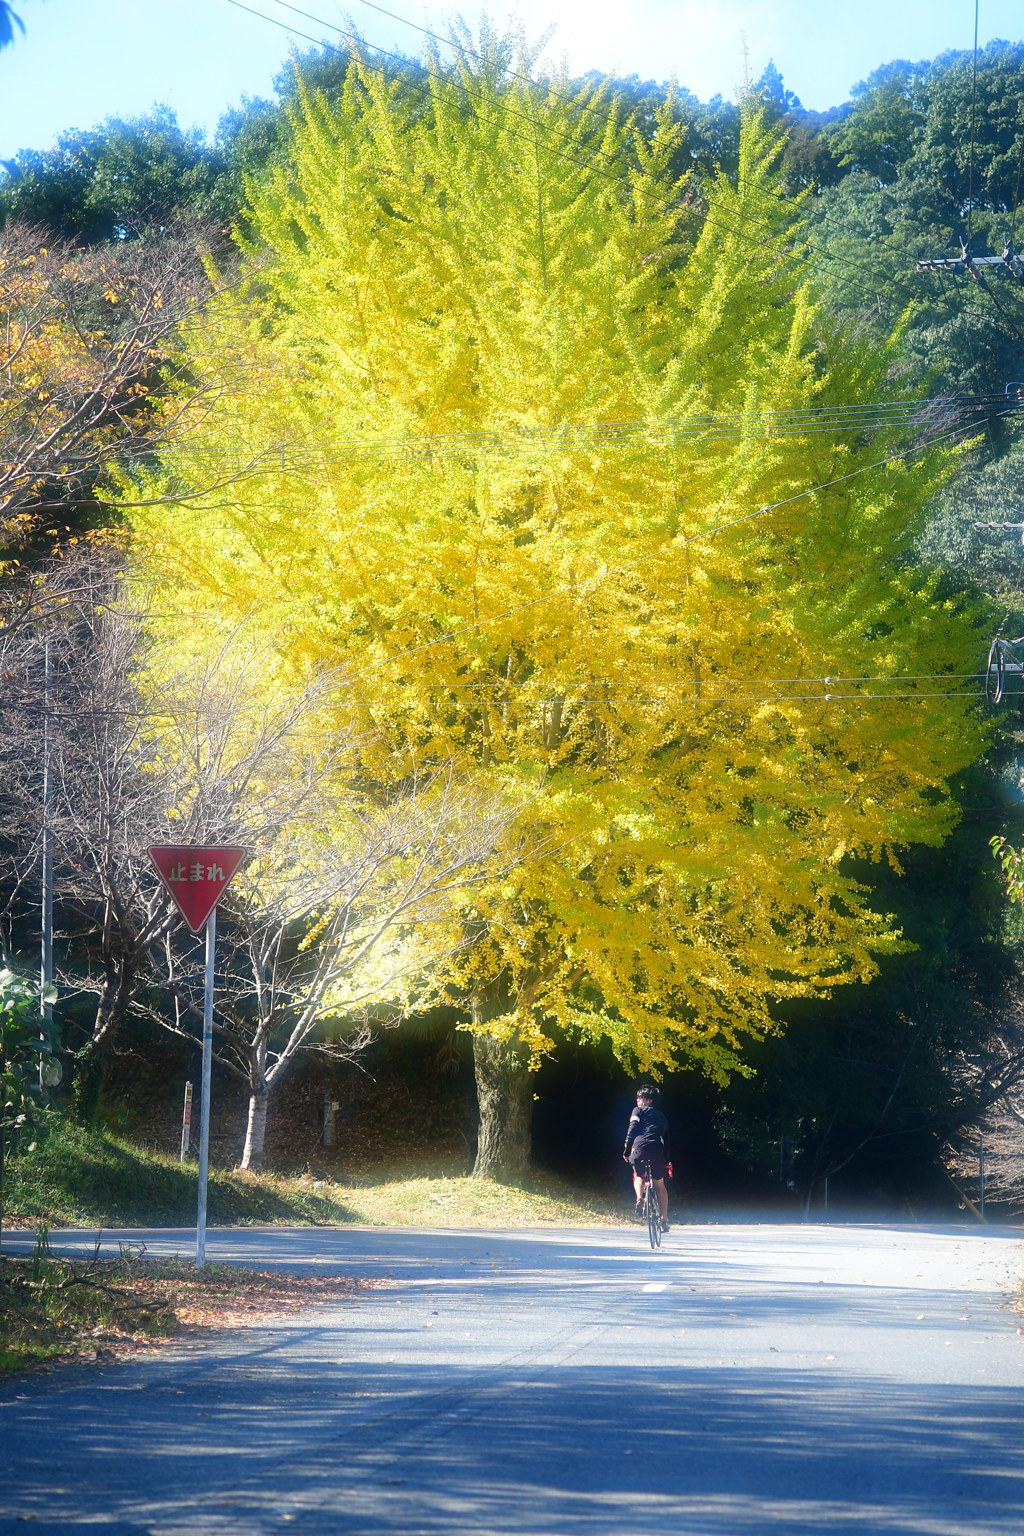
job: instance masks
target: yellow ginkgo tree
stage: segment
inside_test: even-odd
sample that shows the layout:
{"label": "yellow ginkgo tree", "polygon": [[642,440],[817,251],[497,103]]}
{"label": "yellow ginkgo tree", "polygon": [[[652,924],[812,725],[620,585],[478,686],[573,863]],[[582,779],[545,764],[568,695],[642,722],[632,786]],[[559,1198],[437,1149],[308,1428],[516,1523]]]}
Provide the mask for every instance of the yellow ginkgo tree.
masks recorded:
{"label": "yellow ginkgo tree", "polygon": [[514,1176],[528,1157],[532,1067],[559,1031],[610,1040],[622,1061],[653,1071],[685,1056],[720,1078],[736,1065],[745,1039],[775,1027],[778,1003],[868,977],[899,939],[851,871],[851,860],[893,857],[901,844],[941,841],[957,818],[948,780],[980,751],[984,730],[953,677],[971,671],[978,643],[970,618],[919,575],[908,556],[927,500],[948,470],[948,451],[864,408],[851,432],[835,413],[892,395],[893,350],[833,334],[809,287],[777,171],[779,140],[751,111],[743,129],[738,178],[698,187],[674,175],[681,133],[670,95],[642,135],[606,86],[534,86],[488,62],[434,70],[416,91],[354,59],[338,98],[299,92],[287,164],[249,192],[242,287],[218,297],[184,342],[231,382],[183,451],[126,487],[140,576],[213,626],[257,625],[276,675],[299,678],[325,664],[347,680],[337,695],[338,726],[360,735],[360,785],[391,795],[413,771],[443,763],[518,804],[519,858],[452,904],[446,932],[424,964],[424,995],[457,1001],[474,1031],[481,1123],[478,1172]]}

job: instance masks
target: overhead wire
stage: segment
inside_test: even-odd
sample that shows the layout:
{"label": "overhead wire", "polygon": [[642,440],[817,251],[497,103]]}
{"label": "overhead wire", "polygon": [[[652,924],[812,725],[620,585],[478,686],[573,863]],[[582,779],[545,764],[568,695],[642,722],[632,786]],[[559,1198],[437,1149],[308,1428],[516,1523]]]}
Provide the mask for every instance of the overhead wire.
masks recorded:
{"label": "overhead wire", "polygon": [[[499,63],[465,44],[424,27],[397,13],[386,9],[368,0],[358,0],[359,4],[403,25],[426,37],[470,58],[485,64],[492,64],[503,74],[535,88],[544,89],[544,83],[507,65]],[[290,0],[270,0],[273,4],[338,31],[340,35],[354,37],[362,41],[357,33],[349,32],[290,3]],[[597,110],[585,103],[577,103],[578,110],[589,115],[598,116]],[[615,158],[603,151],[597,151],[612,162]],[[572,138],[548,127],[547,131],[557,133],[564,138]]]}
{"label": "overhead wire", "polygon": [[[733,694],[708,694],[669,701],[659,696],[632,696],[629,703],[648,706],[670,702],[673,708],[725,703],[731,703],[739,707],[755,704],[824,703],[881,703],[946,698],[968,699],[988,697],[984,688],[970,691],[953,691],[861,694],[857,693],[771,694],[737,696]],[[558,702],[568,709],[579,706],[594,707],[612,702],[604,698],[586,699],[550,695],[546,698],[510,700],[432,701],[434,710],[457,709],[471,712],[484,706],[503,709],[522,708],[540,708]],[[151,720],[172,716],[170,710],[138,711],[108,709],[73,711],[48,710],[44,718],[54,721],[78,722],[93,719]],[[30,714],[34,717],[43,718],[39,707],[0,700],[0,713]],[[201,712],[193,706],[173,711],[173,719],[183,716],[201,718]],[[236,709],[236,715],[245,711]]]}
{"label": "overhead wire", "polygon": [[663,546],[599,573],[586,580],[564,584],[539,597],[514,606],[501,612],[459,627],[429,641],[381,659],[375,666],[389,664],[450,642],[467,633],[474,632],[500,620],[532,609],[559,596],[565,596],[578,591],[587,584],[593,586],[615,575],[625,574],[654,559],[734,527],[742,525],[825,490],[934,446],[940,441],[956,435],[960,428],[955,428],[926,444],[903,450],[775,502]]}
{"label": "overhead wire", "polygon": [[[289,0],[270,0],[275,4],[350,39],[359,46],[404,64],[410,63],[408,57],[368,41],[360,34],[291,4]],[[452,38],[446,38],[368,0],[358,0],[362,4],[440,43],[465,56],[482,60],[485,56]],[[737,242],[753,249],[761,248],[745,236],[743,228],[720,204],[705,207],[704,222],[723,226]],[[869,265],[848,256],[816,249],[815,258],[877,280],[877,271]],[[329,46],[325,42],[238,0],[226,0],[232,5],[322,47]],[[554,134],[568,142],[575,142],[573,137],[505,104],[502,112],[518,116],[530,125],[534,136],[528,141],[535,146],[537,134],[546,135]],[[978,4],[976,0],[972,106],[971,153],[971,180],[973,185],[978,49]],[[610,181],[626,185],[628,180],[622,171],[610,172],[559,151],[553,150],[581,170],[590,171]],[[774,233],[779,233],[776,223],[745,208],[743,212],[744,224],[760,224]],[[890,276],[889,284],[911,302],[918,297],[920,290]],[[479,110],[463,80],[448,79],[463,91],[480,119],[497,124],[499,120]],[[541,84],[509,66],[497,65],[501,72],[532,86]],[[506,124],[498,124],[515,137],[526,137]],[[615,158],[596,148],[593,152],[613,163]],[[595,110],[580,102],[578,109],[586,113]]]}
{"label": "overhead wire", "polygon": [[[707,686],[723,687],[792,686],[814,683],[850,685],[860,683],[965,682],[986,676],[984,672],[962,674],[943,672],[934,674],[812,675],[783,678],[756,677],[752,678],[737,678],[717,675],[705,681]],[[439,686],[453,689],[490,687],[496,689],[537,686],[532,679],[499,679],[477,681],[439,679]],[[706,685],[689,677],[690,679],[646,680],[645,687],[692,689]],[[607,683],[598,678],[582,680],[578,685],[605,690],[634,688],[632,683]],[[575,686],[572,682],[565,682],[558,686],[570,691]]]}
{"label": "overhead wire", "polygon": [[[945,698],[967,699],[986,696],[984,689],[971,690],[917,691],[901,693],[835,693],[779,694],[775,693],[747,694],[695,692],[693,696],[668,700],[664,696],[633,694],[629,700],[630,704],[651,706],[669,704],[673,709],[689,706],[728,703],[741,707],[753,704],[769,703],[782,705],[790,703],[881,702]],[[484,707],[503,710],[508,709],[542,708],[557,703],[566,708],[607,706],[618,701],[601,697],[583,698],[561,694],[551,694],[531,699],[432,700],[434,710],[454,708],[469,712]]]}
{"label": "overhead wire", "polygon": [[[686,539],[676,543],[675,547],[682,547],[704,537],[708,537],[767,514],[800,499],[826,489],[874,469],[882,467],[947,439],[963,429],[958,426],[930,440],[927,444],[902,450],[870,465],[861,467],[844,476],[840,476],[816,486],[737,518],[731,519],[710,529],[702,530]],[[378,665],[389,664],[411,655],[417,654],[441,644],[449,643],[463,634],[480,629],[486,625],[542,604],[557,596],[579,590],[584,583],[574,582],[551,591],[543,596],[471,624],[462,626],[419,646],[409,648],[404,651],[382,659]],[[407,63],[407,58],[369,42],[356,33],[345,29],[305,11],[286,3],[286,0],[274,0],[274,3],[282,4],[287,9],[311,19],[343,36],[349,37],[360,46],[369,47],[373,52]],[[300,31],[291,25],[281,22],[250,6],[243,4],[241,0],[228,0],[229,3],[262,19],[276,25],[293,34],[302,37],[320,47],[326,46],[322,40]],[[589,586],[614,574],[623,574],[655,556],[654,552],[620,565],[589,579]],[[532,142],[536,145],[536,134],[548,132],[548,125],[539,124],[525,113],[513,113],[529,122],[534,134]],[[473,56],[472,51],[450,39],[441,39],[438,34],[426,33],[428,35],[460,52]],[[562,158],[570,159],[582,170],[600,175],[609,175],[592,164],[583,163],[574,157],[564,156]],[[706,213],[705,218],[716,216],[728,227],[729,222],[721,209],[709,208]],[[975,31],[975,102],[976,95],[978,0],[976,0]],[[412,27],[417,31],[428,32],[394,13],[384,12],[389,16]],[[487,116],[479,111],[479,107],[472,100],[472,96],[463,84],[463,89],[477,115],[487,120]],[[778,232],[774,221],[759,219],[758,221]],[[870,273],[871,269],[860,264],[846,261],[847,266],[857,266]],[[608,178],[625,182],[626,178],[622,173]],[[516,131],[504,123],[500,125],[514,135]],[[554,130],[561,137],[567,137],[558,130]],[[371,5],[372,9],[383,10],[383,8]],[[370,0],[361,0],[361,3],[370,4]],[[913,694],[906,697],[920,697],[920,694]],[[972,128],[972,155],[973,153],[973,126]],[[1010,413],[1001,411],[1001,416]],[[894,694],[879,697],[894,697]],[[529,77],[519,77],[529,81]]]}
{"label": "overhead wire", "polygon": [[[931,674],[779,678],[761,677],[740,681],[716,676],[704,680],[673,683],[644,681],[642,694],[632,688],[625,703],[649,705],[679,705],[730,702],[735,704],[809,702],[883,702],[894,700],[979,697],[985,695],[985,689],[951,688],[931,690],[905,688],[910,682],[971,682],[987,677],[986,671],[967,674]],[[173,719],[183,715],[201,717],[202,711],[195,706],[157,705],[142,709],[91,707],[77,710],[48,706],[43,701],[22,702],[8,697],[0,700],[0,713],[19,713],[56,720],[119,719]],[[432,701],[435,708],[541,708],[557,702],[567,708],[621,705],[624,700],[609,696],[604,684],[596,697],[574,695],[571,683],[531,696]],[[903,692],[836,692],[835,688],[864,682],[902,685]],[[822,691],[797,693],[735,693],[737,686],[763,690],[819,683]],[[686,688],[692,697],[669,697],[664,689]],[[436,686],[441,690],[467,686],[439,680]],[[330,692],[345,691],[352,685],[345,684]],[[264,706],[254,705],[250,709],[262,714]],[[594,688],[593,678],[585,685]]]}
{"label": "overhead wire", "polygon": [[[533,131],[533,137],[529,139],[521,133],[480,110],[464,81],[446,77],[453,85],[462,90],[479,118],[502,127],[514,137],[522,138],[536,147],[537,135],[554,133],[572,142],[572,137],[537,121],[534,117],[503,104],[503,112],[517,116],[529,124]],[[365,47],[382,56],[407,65],[410,61],[408,57],[368,41],[358,33],[280,0],[271,1],[351,40],[361,47]],[[705,208],[704,222],[717,223],[725,227],[738,242],[752,249],[763,249],[763,243],[757,244],[740,232],[740,228],[719,205],[712,205]],[[227,0],[228,3],[322,48],[331,46],[321,38],[316,38],[239,0]],[[584,171],[590,171],[607,180],[625,186],[629,185],[626,174],[621,171],[608,171],[557,150],[552,151]],[[433,37],[437,37],[454,50],[470,56],[481,57],[461,44],[449,39],[440,39],[439,34],[429,33]],[[744,212],[746,222],[755,221],[779,232],[773,222]],[[386,13],[416,30],[424,30],[391,12]],[[597,148],[594,153],[613,161],[606,151]],[[536,85],[530,78],[511,71],[515,78],[526,80]],[[870,275],[874,275],[869,267],[854,263]],[[584,104],[579,104],[580,110],[593,111]],[[503,73],[511,73],[502,66]]]}
{"label": "overhead wire", "polygon": [[[315,448],[291,439],[251,448],[244,460],[236,449],[185,447],[182,459],[222,465],[226,459],[237,465],[239,475],[291,472],[341,462],[396,459],[412,460],[541,449],[575,451],[627,445],[673,448],[697,441],[704,444],[748,440],[752,437],[814,437],[910,428],[927,433],[937,427],[979,428],[996,404],[1005,408],[997,414],[1016,414],[1005,411],[1006,394],[973,396],[942,396],[756,412],[719,413],[703,416],[568,423],[548,428],[494,428],[473,432],[408,434],[403,436],[348,438]],[[173,442],[163,446],[164,463],[173,464],[176,450]],[[149,447],[141,445],[136,457],[151,458]]]}
{"label": "overhead wire", "polygon": [[[505,115],[512,115],[529,124],[534,131],[534,137],[527,140],[525,135],[509,127],[498,118],[481,111],[475,103],[465,83],[447,75],[444,79],[463,91],[478,118],[503,128],[512,135],[535,145],[537,132],[553,133],[571,143],[576,142],[574,136],[538,123],[529,114],[503,103],[502,110]],[[411,62],[407,57],[369,41],[353,30],[346,29],[306,12],[300,13],[350,39],[359,46],[406,65]],[[238,0],[227,0],[228,4],[245,11],[323,48],[331,45],[298,30],[288,23],[280,21]],[[615,183],[625,183],[626,177],[620,172],[608,172],[552,147],[552,152],[583,170],[590,171]],[[592,151],[609,160],[614,160],[603,149]],[[284,0],[271,0],[280,5]],[[291,11],[297,8],[288,6]]]}
{"label": "overhead wire", "polygon": [[[448,47],[457,52],[482,62],[488,62],[484,55],[464,44],[423,27],[393,11],[387,10],[370,0],[358,0],[358,3]],[[358,38],[358,34],[352,33],[293,5],[289,0],[270,0],[285,9],[338,31],[340,35]],[[543,86],[530,76],[504,65],[497,65],[501,72],[533,87]],[[770,229],[777,229],[773,222],[746,210],[744,216],[747,222],[759,223]],[[707,211],[713,222],[728,223],[727,214],[720,208],[712,208]],[[844,258],[837,259],[869,275],[875,275],[870,267]],[[545,125],[537,124],[535,120],[528,119],[533,127],[542,132],[560,132]],[[577,104],[582,112],[595,113],[595,109],[585,104]],[[614,157],[604,155],[609,161]],[[745,241],[741,243],[751,244],[753,242]],[[909,295],[910,289],[903,290]]]}

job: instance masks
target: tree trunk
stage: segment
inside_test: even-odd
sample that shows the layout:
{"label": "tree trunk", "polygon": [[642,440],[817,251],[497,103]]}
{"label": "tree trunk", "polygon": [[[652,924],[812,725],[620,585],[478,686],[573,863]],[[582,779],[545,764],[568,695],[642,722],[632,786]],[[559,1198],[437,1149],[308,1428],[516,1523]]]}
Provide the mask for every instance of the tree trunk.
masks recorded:
{"label": "tree trunk", "polygon": [[504,1041],[488,1034],[474,1034],[474,1065],[479,1111],[479,1141],[473,1175],[507,1183],[520,1181],[529,1169],[534,1076],[525,1063],[525,1054],[515,1041]]}
{"label": "tree trunk", "polygon": [[250,1093],[245,1142],[241,1161],[239,1165],[240,1169],[258,1172],[262,1169],[263,1164],[269,1091],[265,1084]]}
{"label": "tree trunk", "polygon": [[132,959],[125,955],[118,958],[107,956],[103,959],[104,977],[98,1000],[91,1036],[77,1053],[77,1063],[87,1063],[91,1057],[109,1052],[115,1036],[119,1033],[132,999],[137,977],[136,967]]}

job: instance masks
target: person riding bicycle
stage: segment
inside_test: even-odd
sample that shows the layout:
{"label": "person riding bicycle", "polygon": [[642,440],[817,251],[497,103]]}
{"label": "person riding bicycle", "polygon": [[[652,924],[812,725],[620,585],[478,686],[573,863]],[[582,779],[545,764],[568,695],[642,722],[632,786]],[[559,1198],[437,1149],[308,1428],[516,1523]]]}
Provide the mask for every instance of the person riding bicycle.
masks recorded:
{"label": "person riding bicycle", "polygon": [[665,1181],[666,1171],[671,1172],[668,1123],[666,1117],[657,1106],[658,1091],[652,1084],[644,1083],[637,1088],[635,1109],[631,1113],[622,1157],[631,1166],[636,1204],[636,1217],[642,1216],[642,1199],[645,1165],[649,1165],[650,1174],[657,1195],[663,1231],[668,1232],[668,1197]]}

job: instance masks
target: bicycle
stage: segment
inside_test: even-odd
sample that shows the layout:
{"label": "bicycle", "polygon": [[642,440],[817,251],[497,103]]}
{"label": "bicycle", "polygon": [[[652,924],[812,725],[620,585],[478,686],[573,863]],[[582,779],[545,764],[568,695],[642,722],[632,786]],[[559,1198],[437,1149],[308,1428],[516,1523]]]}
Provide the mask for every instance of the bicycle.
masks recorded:
{"label": "bicycle", "polygon": [[650,1162],[641,1164],[643,1180],[640,1199],[641,1211],[641,1219],[647,1224],[651,1248],[656,1249],[661,1246],[662,1236],[662,1218],[657,1193],[652,1176]]}

